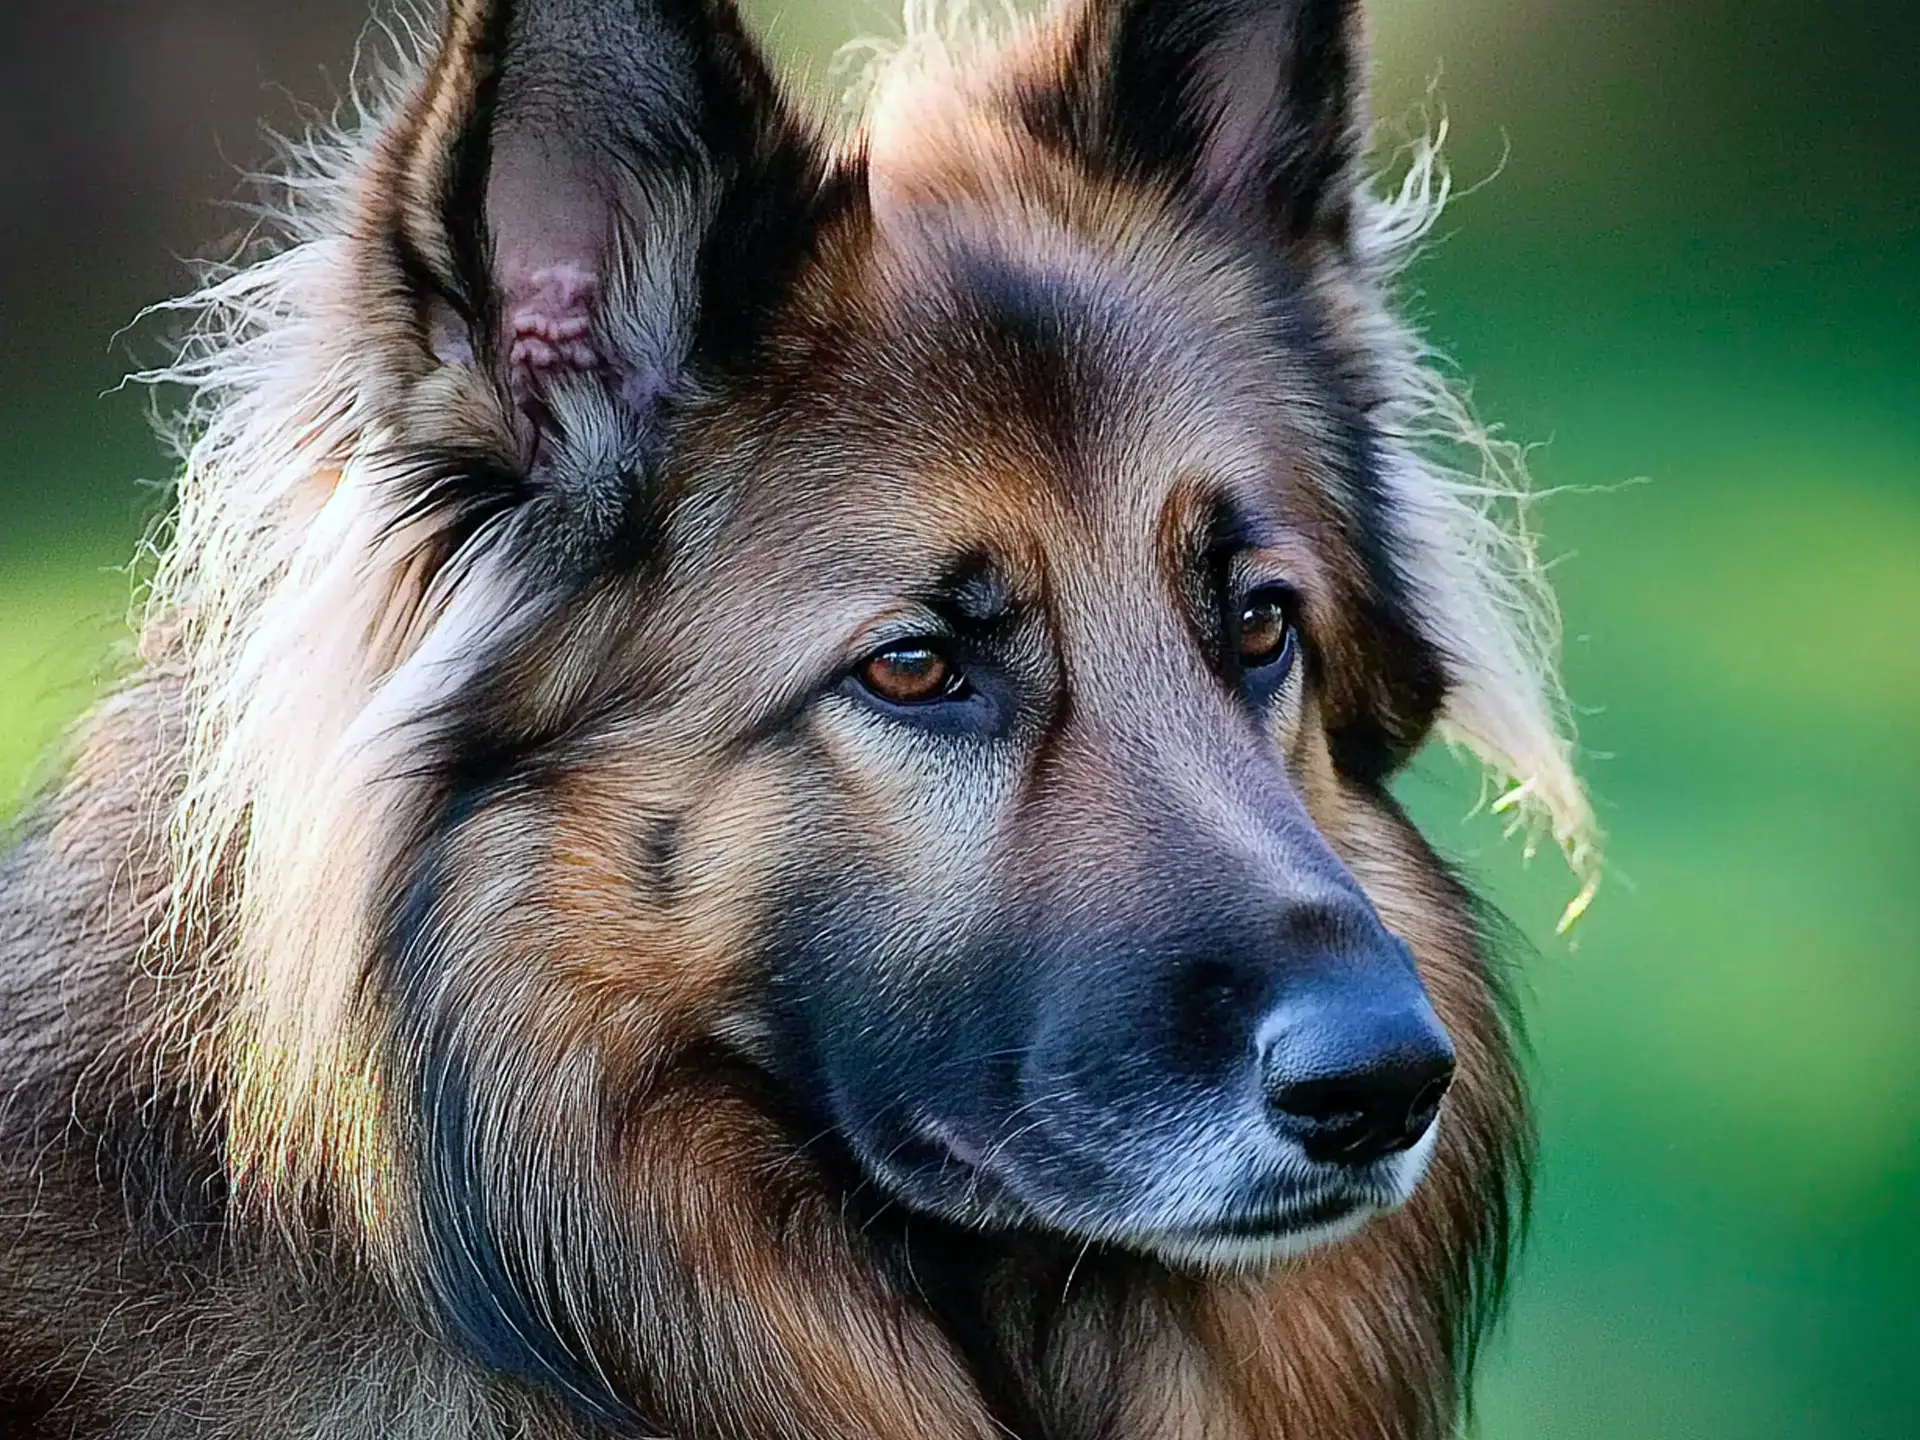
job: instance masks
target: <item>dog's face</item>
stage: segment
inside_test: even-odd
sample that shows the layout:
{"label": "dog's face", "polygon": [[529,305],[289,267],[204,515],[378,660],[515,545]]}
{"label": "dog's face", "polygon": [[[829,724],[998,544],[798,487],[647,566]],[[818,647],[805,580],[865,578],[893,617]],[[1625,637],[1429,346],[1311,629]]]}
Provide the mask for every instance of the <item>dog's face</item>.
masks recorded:
{"label": "dog's face", "polygon": [[855,216],[826,266],[804,276],[778,374],[752,377],[711,415],[715,440],[744,428],[754,437],[739,480],[728,518],[685,554],[684,585],[650,654],[680,644],[666,667],[735,718],[706,790],[740,801],[680,813],[675,867],[764,872],[733,1036],[843,1138],[870,1177],[904,1202],[964,1222],[1027,1224],[1213,1261],[1260,1256],[1338,1232],[1405,1198],[1420,1175],[1453,1059],[1404,946],[1387,931],[1315,819],[1369,800],[1333,760],[1338,740],[1385,724],[1337,673],[1401,637],[1368,635],[1347,586],[1360,570],[1330,498],[1363,483],[1366,436],[1297,316],[1298,298],[1225,242],[1186,234],[1167,207],[1140,202],[1100,232],[989,215],[903,217],[896,233]]}
{"label": "dog's face", "polygon": [[[797,1134],[904,1206],[970,1225],[1032,1227],[1205,1265],[1260,1260],[1339,1234],[1408,1198],[1431,1154],[1455,1056],[1407,946],[1408,915],[1455,903],[1384,793],[1469,668],[1434,617],[1476,562],[1436,501],[1411,514],[1405,442],[1382,426],[1407,358],[1383,320],[1357,217],[1357,14],[1345,0],[1089,0],[959,77],[936,62],[896,80],[869,134],[835,152],[796,121],[724,8],[455,4],[438,61],[383,130],[356,187],[340,367],[356,373],[350,459],[324,469],[313,506],[376,516],[345,620],[304,591],[305,623],[384,657],[359,734],[401,738],[404,764],[367,760],[369,795],[400,774],[439,800],[403,824],[372,920],[423,1125],[447,1124],[446,1075],[592,1058],[601,1086],[652,1084],[673,1051],[713,1045],[779,1092]],[[457,1134],[445,1164],[477,1164]]]}
{"label": "dog's face", "polygon": [[[728,933],[726,1003],[709,1028],[776,1078],[810,1127],[832,1132],[885,1194],[958,1222],[1032,1226],[1213,1263],[1263,1257],[1344,1231],[1407,1196],[1421,1175],[1454,1059],[1403,944],[1387,931],[1324,831],[1426,727],[1439,692],[1438,662],[1393,605],[1395,577],[1353,541],[1372,460],[1366,415],[1303,267],[1256,221],[1198,211],[1176,186],[1114,174],[982,101],[982,112],[927,120],[908,155],[874,155],[857,187],[819,210],[744,360],[671,407],[638,573],[621,583],[619,654],[592,683],[599,752],[648,775],[643,906],[687,929]],[[537,426],[543,404],[562,412],[523,463],[560,469],[606,378],[546,354],[510,380]],[[548,281],[513,343],[566,329]],[[579,779],[617,813],[622,782],[589,766]]]}

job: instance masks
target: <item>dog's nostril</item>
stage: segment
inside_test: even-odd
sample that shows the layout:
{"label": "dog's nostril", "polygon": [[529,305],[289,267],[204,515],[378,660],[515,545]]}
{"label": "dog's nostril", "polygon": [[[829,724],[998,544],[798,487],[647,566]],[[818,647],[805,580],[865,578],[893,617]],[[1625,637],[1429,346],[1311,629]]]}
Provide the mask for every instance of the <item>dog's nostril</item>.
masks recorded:
{"label": "dog's nostril", "polygon": [[1420,1140],[1432,1123],[1452,1077],[1454,1057],[1444,1048],[1381,1056],[1355,1070],[1293,1078],[1273,1076],[1267,1096],[1278,1118],[1314,1162],[1362,1165],[1408,1149]]}
{"label": "dog's nostril", "polygon": [[1275,1107],[1286,1114],[1320,1126],[1344,1126],[1362,1118],[1368,1107],[1365,1089],[1347,1076],[1330,1079],[1309,1079],[1281,1084],[1271,1092],[1270,1098]]}

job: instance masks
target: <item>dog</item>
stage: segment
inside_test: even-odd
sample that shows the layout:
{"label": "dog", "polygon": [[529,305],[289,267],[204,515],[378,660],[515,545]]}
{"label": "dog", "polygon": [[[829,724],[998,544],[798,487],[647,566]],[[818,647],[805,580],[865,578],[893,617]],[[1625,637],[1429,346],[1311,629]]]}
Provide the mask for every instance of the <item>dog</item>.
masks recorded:
{"label": "dog", "polygon": [[844,136],[783,92],[727,0],[455,0],[434,27],[398,28],[398,59],[353,123],[297,151],[276,245],[207,277],[177,363],[185,463],[129,677],[76,729],[63,778],[28,811],[0,866],[0,1406],[27,1436],[670,1437],[680,1440],[1435,1440],[1453,1433],[1524,1209],[1531,1127],[1491,920],[1395,805],[1389,781],[1436,732],[1474,749],[1591,879],[1596,849],[1553,667],[1554,611],[1504,470],[1450,470],[1437,447],[1478,436],[1392,308],[1394,277],[1445,191],[1430,147],[1383,193],[1366,173],[1365,46],[1353,0],[1075,0],[988,43],[912,30]]}

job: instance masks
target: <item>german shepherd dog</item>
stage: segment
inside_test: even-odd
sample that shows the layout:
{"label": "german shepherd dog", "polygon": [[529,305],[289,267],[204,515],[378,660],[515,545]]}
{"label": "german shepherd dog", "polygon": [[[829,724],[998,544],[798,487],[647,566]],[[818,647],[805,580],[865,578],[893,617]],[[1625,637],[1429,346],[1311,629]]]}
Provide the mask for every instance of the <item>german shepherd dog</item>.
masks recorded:
{"label": "german shepherd dog", "polygon": [[130,679],[77,730],[64,779],[30,811],[0,870],[0,1402],[15,1435],[134,1437],[679,1437],[683,1440],[1433,1440],[1451,1434],[1524,1200],[1528,1113],[1481,913],[1396,807],[1388,782],[1437,727],[1478,752],[1586,870],[1594,850],[1553,671],[1554,615],[1503,471],[1442,465],[1433,445],[1472,433],[1390,310],[1392,275],[1444,189],[1428,148],[1385,190],[1365,178],[1362,37],[1356,0],[1075,0],[989,44],[911,42],[882,70],[862,122],[834,140],[782,93],[726,0],[457,0],[349,124],[301,148],[276,247],[210,277],[171,381],[187,385],[184,471]]}

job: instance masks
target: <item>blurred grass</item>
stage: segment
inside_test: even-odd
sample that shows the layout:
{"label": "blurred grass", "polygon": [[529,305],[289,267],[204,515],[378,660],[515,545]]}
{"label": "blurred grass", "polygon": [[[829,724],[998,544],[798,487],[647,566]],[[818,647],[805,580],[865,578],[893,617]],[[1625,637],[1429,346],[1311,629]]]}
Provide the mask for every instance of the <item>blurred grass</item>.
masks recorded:
{"label": "blurred grass", "polygon": [[1910,316],[1889,311],[1848,271],[1819,307],[1791,293],[1806,277],[1703,270],[1625,277],[1590,253],[1548,254],[1462,233],[1425,271],[1428,305],[1489,410],[1522,434],[1554,437],[1533,459],[1540,483],[1569,490],[1544,506],[1568,628],[1567,672],[1609,841],[1612,879],[1569,950],[1543,935],[1567,884],[1546,855],[1521,872],[1488,820],[1460,822],[1466,792],[1449,761],[1426,762],[1407,790],[1416,813],[1541,943],[1527,980],[1544,1138],[1537,1224],[1510,1318],[1481,1387],[1481,1434],[1502,1440],[1664,1437],[1890,1440],[1920,1435],[1920,1067],[1920,438]]}
{"label": "blurred grass", "polygon": [[104,553],[103,537],[87,537],[95,542],[0,547],[0,761],[0,824],[19,802],[52,775],[57,764],[56,741],[61,729],[112,681],[127,650],[127,618],[131,595],[126,554]]}
{"label": "blurred grass", "polygon": [[[1544,1139],[1535,1234],[1481,1387],[1479,1433],[1492,1440],[1902,1440],[1920,1436],[1920,495],[1920,231],[1905,189],[1873,185],[1873,136],[1840,60],[1914,52],[1890,41],[1823,53],[1840,14],[1815,7],[1561,8],[1477,0],[1430,12],[1391,0],[1379,8],[1390,110],[1417,97],[1443,38],[1469,177],[1485,173],[1511,120],[1517,149],[1500,183],[1457,204],[1414,300],[1475,386],[1482,411],[1547,444],[1533,458],[1539,483],[1564,492],[1543,507],[1568,624],[1567,672],[1610,845],[1611,879],[1570,950],[1547,933],[1571,886],[1549,855],[1522,866],[1452,759],[1430,754],[1404,788],[1422,822],[1539,944],[1525,975]],[[121,565],[150,503],[122,479],[159,468],[136,441],[137,405],[60,378],[19,411],[0,476],[15,522],[0,534],[0,809],[60,727],[97,690],[130,589]],[[841,16],[789,4],[774,19],[788,49],[819,58],[843,30]],[[868,5],[859,22],[882,30],[891,7]]]}
{"label": "blurred grass", "polygon": [[[1538,1220],[1511,1316],[1482,1387],[1482,1434],[1509,1440],[1531,1437],[1910,1437],[1920,1432],[1919,1352],[1920,1084],[1914,1064],[1920,941],[1920,680],[1911,628],[1920,606],[1920,496],[1848,484],[1822,485],[1778,455],[1771,471],[1744,458],[1714,486],[1650,487],[1562,503],[1580,555],[1562,568],[1568,612],[1587,637],[1570,660],[1577,694],[1604,705],[1584,726],[1611,840],[1612,881],[1568,950],[1543,937],[1526,980],[1544,1137]],[[1442,848],[1454,852],[1537,937],[1568,886],[1546,855],[1521,874],[1488,820],[1460,821],[1466,791],[1445,760],[1423,764],[1408,797]]]}

